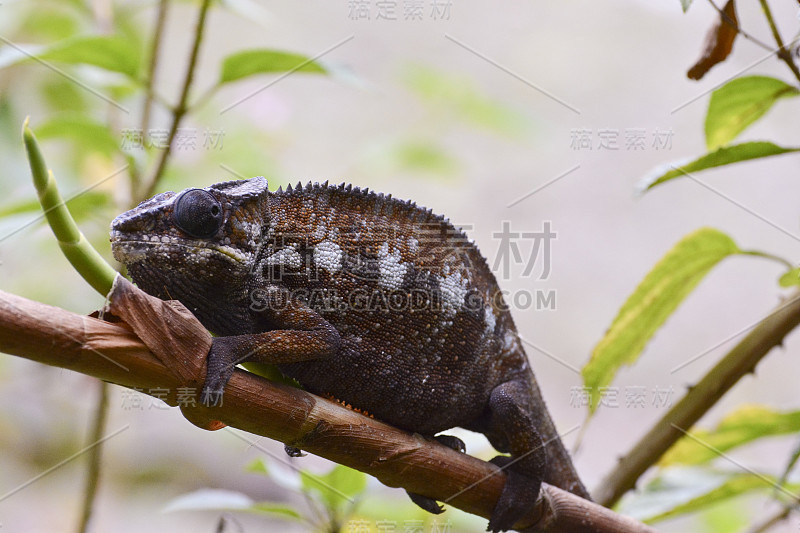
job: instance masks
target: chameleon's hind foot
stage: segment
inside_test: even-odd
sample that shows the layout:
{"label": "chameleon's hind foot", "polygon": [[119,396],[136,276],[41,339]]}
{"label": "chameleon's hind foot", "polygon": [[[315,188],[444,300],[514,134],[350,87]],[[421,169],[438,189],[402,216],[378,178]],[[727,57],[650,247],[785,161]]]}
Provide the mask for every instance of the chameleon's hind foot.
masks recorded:
{"label": "chameleon's hind foot", "polygon": [[498,456],[490,461],[506,471],[507,479],[500,497],[492,513],[487,530],[494,533],[513,529],[514,524],[530,510],[537,500],[541,486],[541,482],[513,470],[513,464],[507,469],[513,458],[506,456]]}

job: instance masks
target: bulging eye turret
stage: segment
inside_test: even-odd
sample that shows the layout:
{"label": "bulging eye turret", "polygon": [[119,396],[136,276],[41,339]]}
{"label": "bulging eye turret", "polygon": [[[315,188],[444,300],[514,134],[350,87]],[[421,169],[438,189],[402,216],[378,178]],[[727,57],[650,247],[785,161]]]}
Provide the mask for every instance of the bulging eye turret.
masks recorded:
{"label": "bulging eye turret", "polygon": [[199,189],[189,189],[180,194],[175,200],[174,219],[177,226],[186,233],[195,238],[207,239],[216,234],[222,224],[222,206],[213,195],[206,191]]}

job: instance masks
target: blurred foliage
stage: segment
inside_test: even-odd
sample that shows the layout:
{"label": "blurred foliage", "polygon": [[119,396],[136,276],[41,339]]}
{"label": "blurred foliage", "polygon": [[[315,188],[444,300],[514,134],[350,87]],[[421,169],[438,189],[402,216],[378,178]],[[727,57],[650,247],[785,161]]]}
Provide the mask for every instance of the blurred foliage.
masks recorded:
{"label": "blurred foliage", "polygon": [[[260,77],[274,81],[286,76],[314,74],[346,83],[358,90],[364,85],[340,66],[293,51],[258,49],[234,50],[215,64],[199,63],[198,70],[218,72],[210,87],[190,86],[186,115],[176,119],[175,91],[148,77],[153,62],[164,61],[164,49],[149,57],[151,49],[167,37],[154,34],[154,3],[109,2],[107,11],[89,2],[44,0],[35,4],[19,2],[3,6],[4,21],[14,21],[0,47],[0,156],[11,153],[13,162],[0,177],[0,241],[5,249],[25,239],[28,253],[38,253],[38,260],[22,258],[3,264],[3,273],[16,270],[15,288],[31,298],[82,311],[101,302],[67,267],[45,225],[42,208],[22,163],[18,130],[24,118],[31,114],[31,126],[53,166],[64,200],[63,206],[44,204],[51,214],[74,219],[90,242],[109,262],[108,227],[113,216],[144,198],[139,194],[148,179],[155,179],[154,191],[198,186],[215,167],[216,181],[266,175],[275,186],[291,180],[281,174],[279,160],[286,133],[263,127],[258,116],[237,115],[237,125],[231,132],[220,128],[219,110],[208,105],[222,89]],[[423,176],[455,174],[460,164],[440,140],[452,125],[460,122],[493,135],[518,136],[525,128],[516,113],[482,95],[469,81],[416,66],[407,72],[408,92],[432,115],[441,135],[429,137],[414,128],[387,144],[382,170]],[[348,521],[370,519],[372,527],[387,516],[409,517],[427,525],[436,519],[407,502],[399,506],[372,494],[368,510],[355,507],[367,490],[366,475],[338,466],[322,477],[301,471],[291,486],[308,504],[304,507],[282,502],[254,501],[241,492],[203,489],[172,501],[167,510],[197,509],[252,513],[271,519],[292,520],[314,531],[344,531]],[[213,1],[212,10],[225,10],[246,20],[262,23],[272,15],[252,0]],[[121,482],[147,486],[163,485],[170,477],[161,467],[152,465],[134,480],[124,476]],[[459,531],[481,530],[483,521],[452,510],[447,522],[459,523]],[[163,153],[172,122],[176,129],[172,150],[162,174],[153,174]],[[168,7],[195,13],[197,2],[174,2]],[[276,474],[262,462],[250,470],[275,480]],[[31,449],[29,460],[51,466]],[[38,176],[46,180],[46,170],[40,165]],[[217,163],[223,148],[226,164]],[[178,61],[180,77],[187,64]],[[61,221],[52,228],[64,232]],[[66,232],[78,236],[76,226]]]}
{"label": "blurred foliage", "polygon": [[[739,465],[728,457],[727,452],[775,436],[800,433],[800,420],[796,411],[780,411],[761,406],[744,405],[731,412],[712,431],[693,428],[660,459],[657,475],[641,493],[624,498],[619,506],[622,511],[652,522],[693,513],[707,513],[711,509],[731,506],[753,493],[784,501],[800,488],[791,475],[800,454],[800,446],[793,454],[781,476],[747,469],[725,472],[713,469],[712,464]],[[774,260],[786,269],[777,284],[784,288],[799,285],[797,263],[762,251],[741,251],[730,237],[716,230],[701,229],[687,236],[667,253],[650,271],[620,309],[608,330],[595,347],[590,360],[583,369],[584,383],[591,390],[590,416],[594,413],[603,391],[613,380],[623,365],[637,362],[649,341],[713,267],[726,258],[737,255],[751,255]],[[800,73],[793,59],[796,54],[775,54],[785,62],[795,79],[790,81],[764,76],[737,76],[712,91],[705,120],[706,153],[690,160],[663,165],[639,181],[636,192],[647,193],[657,186],[676,179],[694,179],[695,172],[800,151],[800,147],[784,147],[770,141],[758,140],[730,144],[782,100],[800,95]],[[726,60],[734,39],[741,31],[741,21],[737,20],[734,1],[729,0],[707,35],[705,56],[687,73],[690,79],[699,79],[713,66]],[[738,517],[729,521],[717,519],[709,523],[711,531],[739,531],[746,522]],[[767,4],[762,2],[763,12],[778,44],[782,42]],[[692,0],[681,0],[681,7],[686,13]],[[762,187],[760,179],[754,187]]]}
{"label": "blurred foliage", "polygon": [[[216,64],[199,66],[218,73],[204,93],[191,87],[187,118],[179,125],[195,131],[193,145],[174,148],[163,175],[151,174],[165,147],[159,143],[175,113],[173,95],[161,94],[162,87],[146,77],[149,67],[161,57],[148,58],[153,38],[152,2],[112,2],[107,13],[82,0],[40,1],[3,5],[5,39],[0,49],[0,155],[9,164],[0,178],[0,244],[31,240],[37,257],[16,258],[4,252],[3,274],[16,266],[15,286],[31,297],[79,310],[101,302],[66,269],[39,217],[39,204],[20,157],[19,128],[25,116],[34,113],[31,124],[53,159],[67,208],[94,245],[110,260],[107,229],[113,215],[143,199],[137,195],[142,181],[155,176],[155,190],[198,185],[218,163],[217,152],[225,147],[227,159],[237,163],[215,172],[225,179],[264,174],[275,184],[290,181],[280,170],[282,132],[262,129],[258,118],[241,115],[235,131],[224,132],[206,105],[223,89],[251,79],[299,74],[333,78],[343,70],[299,52],[259,48],[233,51]],[[463,130],[515,140],[528,134],[530,123],[524,113],[487,94],[470,78],[420,65],[410,65],[401,75],[402,84],[423,110],[424,119],[375,143],[371,164],[384,173],[453,177],[462,165],[447,143],[448,137]],[[689,235],[665,255],[623,305],[584,371],[587,386],[600,387],[611,383],[623,365],[637,361],[656,332],[715,265],[730,256],[747,254],[776,259],[787,268],[780,286],[800,285],[790,261],[762,252],[741,252],[730,237],[716,230],[703,229]],[[733,531],[743,523],[741,517],[721,512],[752,494],[781,499],[775,485],[794,491],[800,488],[791,478],[800,450],[787,459],[782,477],[768,473],[714,471],[710,449],[685,440],[665,457],[657,476],[642,493],[624,500],[622,510],[652,520],[702,512],[713,531]],[[366,519],[373,531],[378,520],[401,520],[416,515],[429,526],[436,518],[412,507],[370,495],[369,505],[354,505],[367,496],[368,481],[362,474],[337,466],[321,477],[302,472],[293,479],[260,462],[250,470],[299,492],[308,504],[304,509],[282,502],[256,501],[243,493],[201,490],[169,504],[168,510],[209,509],[248,512],[300,522],[317,531],[337,531],[351,520]],[[800,94],[796,82],[765,76],[740,76],[712,91],[705,123],[705,153],[657,170],[641,182],[640,191],[708,169],[797,152],[800,148],[759,139],[732,143],[782,102]],[[747,406],[733,412],[713,430],[693,433],[722,451],[733,450],[776,435],[800,433],[795,413]],[[264,22],[272,15],[252,0],[223,0],[212,5],[247,20]],[[449,510],[457,531],[480,530],[484,521]],[[149,96],[155,108],[147,121],[143,103]],[[194,10],[196,2],[182,2],[171,7]],[[31,460],[44,463],[32,445]],[[692,1],[680,0],[684,12]],[[0,427],[14,427],[1,417]]]}

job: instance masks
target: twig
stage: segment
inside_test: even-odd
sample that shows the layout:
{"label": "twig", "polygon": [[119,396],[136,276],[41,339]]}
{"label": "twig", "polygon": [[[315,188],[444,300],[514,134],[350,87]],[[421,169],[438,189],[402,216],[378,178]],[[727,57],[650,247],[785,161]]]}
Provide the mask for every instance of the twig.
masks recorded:
{"label": "twig", "polygon": [[137,197],[146,198],[152,195],[166,167],[176,133],[181,122],[188,110],[188,96],[193,80],[208,11],[212,0],[203,0],[195,30],[194,40],[185,77],[183,82],[178,104],[172,111],[173,116],[166,144],[151,175],[145,182],[142,190],[137,192]]}
{"label": "twig", "polygon": [[683,434],[678,428],[688,430],[732,387],[744,376],[753,371],[758,362],[774,347],[781,345],[784,337],[800,323],[800,291],[784,302],[755,328],[727,354],[694,386],[689,389],[684,397],[651,428],[618,463],[612,472],[601,481],[597,489],[596,500],[604,506],[613,506],[624,493],[633,488],[641,475],[661,457]]}
{"label": "twig", "polygon": [[[216,421],[259,435],[275,439],[372,475],[388,486],[399,487],[440,500],[448,500],[450,505],[487,518],[496,504],[505,482],[505,473],[494,465],[393,427],[301,390],[267,380],[237,369],[227,386],[222,406],[208,407],[182,400],[181,411],[192,422],[203,427],[222,427]],[[157,347],[159,353],[177,347],[193,355],[184,369],[167,368],[126,326],[83,316],[0,291],[0,351],[94,376],[100,379],[146,392],[158,389],[158,396],[174,406],[193,382],[182,374],[192,365],[198,380],[202,380],[205,356],[212,339],[183,306],[158,301],[163,311],[172,310],[170,324],[148,341],[162,337],[165,330],[176,334]],[[543,485],[542,496],[518,525],[552,533],[656,533],[653,528],[549,485]],[[159,316],[141,318],[160,324]]]}
{"label": "twig", "polygon": [[722,19],[730,26],[735,29],[738,34],[764,49],[768,51],[774,51],[774,48],[748,33],[741,28],[738,23],[730,19],[730,18],[721,8],[717,6],[714,0],[708,0],[712,6],[719,14]]}
{"label": "twig", "polygon": [[[101,445],[91,446],[88,452],[88,460],[86,486],[83,502],[81,517],[77,533],[87,533],[92,513],[94,501],[96,496],[101,468],[101,458],[104,447]],[[99,443],[103,440],[108,412],[108,393],[109,385],[104,382],[99,382],[100,386],[93,423],[88,442],[93,443]]]}
{"label": "twig", "polygon": [[[149,61],[145,81],[145,100],[143,105],[140,125],[140,129],[143,135],[146,135],[149,128],[152,105],[155,97],[154,93],[155,81],[157,70],[158,59],[160,55],[160,48],[166,17],[169,0],[160,0],[156,16],[156,20],[149,52]],[[141,187],[140,182],[140,176],[138,172],[130,172],[131,184],[132,205],[143,199],[137,196]]]}
{"label": "twig", "polygon": [[792,507],[787,506],[779,510],[774,514],[752,529],[748,530],[748,533],[765,533],[771,529],[772,527],[789,518],[791,512],[796,510]]}
{"label": "twig", "polygon": [[156,20],[149,52],[149,61],[145,81],[146,85],[145,90],[145,100],[142,111],[141,124],[142,133],[148,130],[153,99],[153,95],[158,62],[163,32],[165,25],[168,4],[170,0],[160,0],[156,16]]}
{"label": "twig", "polygon": [[777,53],[778,57],[786,63],[796,78],[800,81],[800,70],[794,61],[790,52],[786,49],[774,19],[770,8],[768,5],[766,0],[759,0],[766,17],[776,43],[779,47]]}

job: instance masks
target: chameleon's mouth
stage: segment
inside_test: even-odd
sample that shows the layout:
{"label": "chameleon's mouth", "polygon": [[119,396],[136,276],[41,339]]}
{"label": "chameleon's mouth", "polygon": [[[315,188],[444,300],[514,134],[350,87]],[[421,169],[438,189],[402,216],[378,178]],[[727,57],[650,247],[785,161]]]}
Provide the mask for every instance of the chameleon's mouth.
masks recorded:
{"label": "chameleon's mouth", "polygon": [[211,242],[197,241],[181,242],[165,237],[141,235],[133,236],[128,235],[114,229],[111,234],[111,247],[114,258],[121,263],[128,264],[154,258],[155,256],[166,257],[173,253],[179,253],[183,255],[198,255],[216,253],[223,255],[238,263],[244,263],[247,259],[246,255],[231,247]]}

